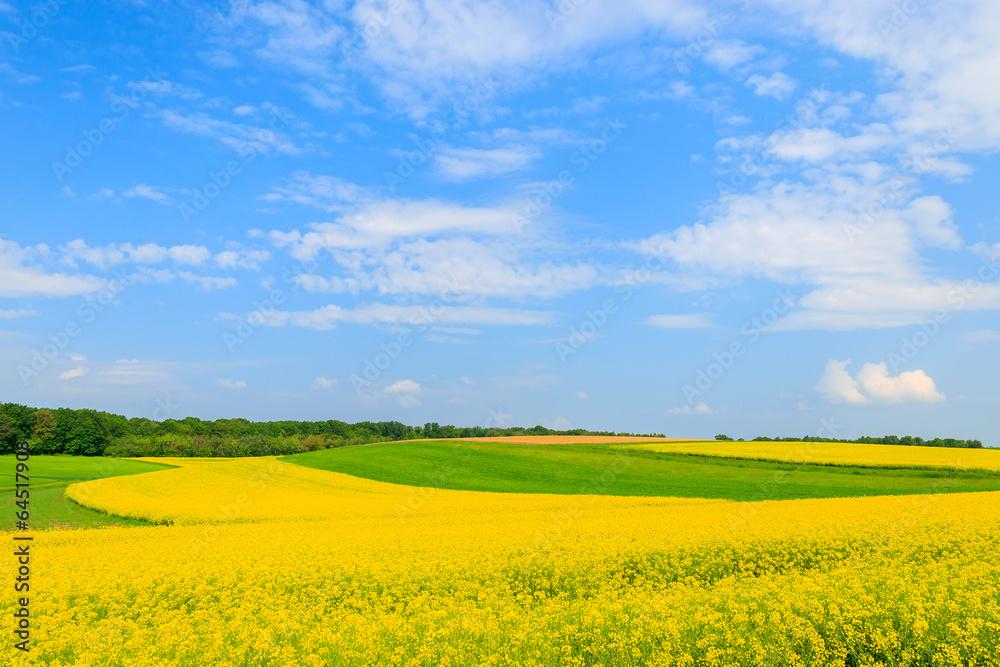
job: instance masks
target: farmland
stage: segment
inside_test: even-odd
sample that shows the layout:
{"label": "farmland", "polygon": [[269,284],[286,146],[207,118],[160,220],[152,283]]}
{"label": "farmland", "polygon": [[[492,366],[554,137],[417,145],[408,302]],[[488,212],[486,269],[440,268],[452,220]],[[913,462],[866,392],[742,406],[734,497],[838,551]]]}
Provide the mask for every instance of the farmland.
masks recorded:
{"label": "farmland", "polygon": [[[282,458],[158,459],[154,462],[175,467],[72,484],[67,495],[96,510],[160,525],[37,533],[36,634],[29,664],[76,665],[996,665],[1000,630],[1000,565],[993,556],[1000,536],[1000,491],[739,502],[720,498],[665,495],[673,479],[656,494],[638,493],[668,467],[705,458],[663,453],[622,454],[619,445],[482,446],[429,442],[430,450],[403,451],[391,444],[352,448],[360,457],[385,452],[406,476],[441,469],[440,451],[449,452],[458,479],[480,470],[470,486],[505,481],[508,491],[542,481],[527,474],[525,461],[567,469],[570,481],[533,494],[402,485],[294,463],[301,457],[345,454],[348,449]],[[892,470],[867,482],[951,478],[918,476],[933,470]],[[805,466],[849,478],[862,477],[852,466]],[[725,471],[767,470],[774,483],[774,469],[723,460]],[[963,480],[991,481],[990,473],[981,471]]]}
{"label": "farmland", "polygon": [[[144,525],[142,522],[102,513],[86,508],[67,498],[64,493],[68,485],[75,482],[125,475],[132,475],[170,467],[157,462],[145,462],[120,459],[61,456],[36,456],[31,458],[31,501],[34,527],[41,529],[58,528],[78,528],[123,525]],[[14,455],[0,456],[0,509],[3,513],[0,525],[3,529],[11,530],[15,521],[14,512]]]}
{"label": "farmland", "polygon": [[[879,468],[866,465],[825,465],[800,463],[791,455],[799,448],[783,443],[771,443],[771,460],[743,460],[735,458],[739,447],[758,443],[741,443],[728,447],[696,442],[627,444],[532,444],[530,439],[520,442],[495,442],[485,439],[478,442],[454,441],[411,441],[317,451],[284,457],[285,461],[369,479],[416,486],[479,491],[570,494],[595,493],[623,496],[669,496],[747,501],[964,491],[1000,490],[1000,470],[954,470],[947,467],[958,456],[979,455],[1000,464],[1000,453],[986,450],[947,450],[927,448],[881,447],[892,450],[922,449],[930,451],[918,453],[919,468]],[[620,467],[614,478],[595,485],[595,473]],[[762,459],[759,445],[746,452]],[[853,446],[855,454],[878,446]],[[865,462],[886,454],[875,452]],[[941,467],[929,466],[936,461]]]}
{"label": "farmland", "polygon": [[884,469],[947,469],[955,471],[1000,471],[1000,450],[881,445],[814,442],[708,442],[686,441],[673,443],[623,443],[618,447],[629,450],[715,458],[719,457],[760,461],[837,466],[848,466]]}

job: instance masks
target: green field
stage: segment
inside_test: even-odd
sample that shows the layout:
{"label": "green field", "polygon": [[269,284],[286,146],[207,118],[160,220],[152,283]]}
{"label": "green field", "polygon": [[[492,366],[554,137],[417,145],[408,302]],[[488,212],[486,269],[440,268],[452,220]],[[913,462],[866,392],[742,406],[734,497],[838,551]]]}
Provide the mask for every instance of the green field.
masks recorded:
{"label": "green field", "polygon": [[[150,525],[145,522],[106,515],[83,507],[65,497],[64,491],[69,484],[80,481],[142,473],[172,467],[168,465],[121,459],[92,457],[56,456],[32,456],[28,462],[30,491],[29,510],[31,515],[29,522],[31,530],[83,528],[128,525]],[[0,530],[13,530],[16,522],[15,513],[21,509],[15,507],[15,456],[3,455],[0,460]]]}
{"label": "green field", "polygon": [[1000,490],[1000,473],[982,471],[968,472],[791,464],[613,449],[611,445],[525,445],[506,443],[447,441],[412,441],[330,449],[281,457],[283,461],[370,479],[417,486],[480,491],[566,494],[589,493],[606,495],[698,497],[743,501],[915,494],[935,492],[964,492]]}

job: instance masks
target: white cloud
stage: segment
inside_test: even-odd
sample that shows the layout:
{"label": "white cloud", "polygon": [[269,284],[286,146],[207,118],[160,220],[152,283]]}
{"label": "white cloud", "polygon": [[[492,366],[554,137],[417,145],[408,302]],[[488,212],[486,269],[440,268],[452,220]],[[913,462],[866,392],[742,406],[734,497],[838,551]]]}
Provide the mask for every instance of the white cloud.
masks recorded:
{"label": "white cloud", "polygon": [[[575,4],[572,12],[562,14],[547,0],[523,0],[517,3],[473,2],[454,0],[401,3],[388,21],[376,19],[387,11],[381,0],[361,0],[349,11],[358,35],[368,23],[384,26],[353,58],[367,71],[366,76],[382,86],[383,94],[410,107],[415,116],[425,113],[428,105],[441,98],[458,99],[471,95],[477,81],[489,76],[508,79],[538,76],[549,70],[559,70],[580,57],[580,51],[600,48],[604,44],[639,36],[651,30],[693,36],[703,27],[708,10],[689,0],[593,0]],[[298,3],[249,2],[232,6],[224,21],[236,44],[251,43],[258,56],[292,66],[311,75],[320,75],[329,80],[336,64],[342,60],[338,50],[346,36],[337,21],[341,12]]]}
{"label": "white cloud", "polygon": [[764,48],[758,45],[749,45],[740,40],[718,40],[709,47],[705,53],[704,60],[710,64],[724,71],[729,70],[748,62],[764,52]]}
{"label": "white cloud", "polygon": [[321,249],[352,249],[381,247],[400,239],[459,233],[482,235],[513,234],[516,230],[513,220],[515,209],[503,207],[469,207],[432,200],[416,201],[391,199],[364,203],[346,213],[334,222],[309,223],[310,231],[302,233],[297,230],[290,232],[272,231],[268,236],[277,247],[289,247],[294,258],[306,260],[313,259]]}
{"label": "white cloud", "polygon": [[975,331],[968,331],[963,333],[962,336],[965,340],[976,343],[980,343],[1000,340],[1000,330],[977,330]]}
{"label": "white cloud", "polygon": [[587,393],[583,391],[579,391],[576,395],[578,399],[584,400],[588,398],[588,394]]}
{"label": "white cloud", "polygon": [[229,277],[223,277],[201,276],[184,271],[178,271],[177,276],[187,283],[196,285],[204,291],[227,289],[237,286],[237,282],[235,278]]}
{"label": "white cloud", "polygon": [[31,316],[37,316],[41,314],[37,310],[17,309],[0,309],[0,319],[13,319]]}
{"label": "white cloud", "polygon": [[65,371],[59,374],[58,379],[65,380],[80,377],[86,375],[89,369],[86,367],[81,366],[70,370]]}
{"label": "white cloud", "polygon": [[816,389],[829,401],[835,403],[863,404],[869,401],[860,391],[860,383],[852,377],[845,368],[851,360],[843,361],[829,360],[819,383]]}
{"label": "white cloud", "polygon": [[[345,309],[333,304],[311,311],[275,311],[264,316],[264,325],[274,327],[295,326],[319,330],[330,330],[340,323],[369,324],[397,324],[423,327],[429,324],[490,325],[505,326],[523,326],[551,324],[554,320],[553,312],[524,310],[496,307],[462,306],[440,306],[432,310],[425,306],[406,306],[374,303],[352,309]],[[237,319],[237,315],[223,313],[222,318]]]}
{"label": "white cloud", "polygon": [[215,255],[213,259],[216,265],[222,268],[243,268],[251,270],[259,270],[261,264],[268,261],[271,256],[271,252],[264,250],[241,249],[239,250],[229,250],[223,251]]}
{"label": "white cloud", "polygon": [[[951,207],[938,196],[915,197],[912,184],[899,185],[880,166],[835,166],[805,172],[804,182],[784,181],[764,183],[748,192],[726,195],[703,211],[705,221],[653,236],[640,244],[642,251],[674,260],[690,275],[762,277],[788,285],[804,284],[812,288],[798,300],[798,308],[776,323],[773,329],[844,329],[899,326],[922,322],[937,310],[954,310],[954,295],[963,281],[943,278],[921,258],[920,248],[934,246],[954,250],[962,244],[953,220]],[[963,305],[966,310],[1000,309],[1000,284],[988,283]],[[875,212],[869,217],[860,214],[870,210]]]}
{"label": "white cloud", "polygon": [[677,415],[703,415],[712,414],[713,411],[706,403],[702,402],[693,407],[690,405],[685,405],[668,409],[666,414]]}
{"label": "white cloud", "polygon": [[143,184],[139,184],[123,192],[122,195],[127,198],[136,198],[134,197],[145,198],[160,203],[169,203],[169,196],[162,192],[160,188]]}
{"label": "white cloud", "polygon": [[714,328],[715,324],[712,321],[713,314],[707,313],[691,313],[689,314],[657,315],[648,317],[644,321],[645,324],[660,328],[671,329],[697,329]]}
{"label": "white cloud", "polygon": [[267,198],[271,200],[289,200],[340,213],[335,222],[310,223],[306,230],[272,231],[265,235],[275,247],[285,249],[297,260],[308,262],[333,258],[335,264],[294,278],[308,292],[353,293],[375,289],[379,294],[439,296],[444,293],[457,297],[535,297],[547,298],[590,287],[600,280],[599,268],[586,264],[560,264],[552,261],[553,251],[540,245],[538,235],[517,233],[514,206],[472,207],[433,200],[414,201],[401,199],[376,200],[372,192],[338,179],[299,172],[283,186],[274,190]]}
{"label": "white cloud", "polygon": [[574,428],[572,423],[568,419],[563,416],[558,416],[553,420],[541,419],[539,423],[544,427],[555,430],[570,430]]}
{"label": "white cloud", "polygon": [[167,109],[159,112],[160,117],[167,127],[182,132],[213,139],[242,155],[261,154],[277,154],[294,155],[303,153],[307,148],[297,146],[286,133],[273,130],[268,127],[258,127],[217,119],[200,112],[187,115]]}
{"label": "white cloud", "polygon": [[399,380],[385,388],[385,393],[397,396],[397,403],[403,408],[418,407],[422,405],[421,401],[417,397],[421,392],[421,387],[417,382],[407,379]]}
{"label": "white cloud", "polygon": [[393,394],[402,393],[421,394],[421,388],[418,382],[409,379],[402,379],[404,380],[399,380],[385,388],[386,393]]}
{"label": "white cloud", "polygon": [[205,246],[191,245],[179,245],[168,248],[167,253],[176,264],[183,265],[199,265],[203,264],[211,258],[211,253]]}
{"label": "white cloud", "polygon": [[244,381],[236,381],[231,379],[217,378],[216,381],[219,386],[230,389],[239,390],[245,389],[247,387],[247,383]]}
{"label": "white cloud", "polygon": [[313,389],[329,389],[339,382],[335,379],[330,379],[320,376],[315,379],[310,386]]}
{"label": "white cloud", "polygon": [[262,197],[267,201],[290,201],[332,212],[345,210],[352,206],[374,198],[374,194],[368,189],[334,176],[312,174],[307,171],[300,170],[295,172],[280,186],[275,187],[272,192]]}
{"label": "white cloud", "polygon": [[448,180],[462,181],[491,176],[497,176],[526,168],[535,160],[541,157],[541,151],[531,146],[508,146],[503,148],[487,149],[463,148],[443,148],[438,154],[436,160],[437,173]]}
{"label": "white cloud", "polygon": [[846,403],[858,405],[876,404],[923,403],[943,402],[946,396],[937,391],[934,381],[923,370],[905,371],[894,377],[890,377],[885,363],[867,363],[862,366],[856,378],[852,378],[846,368],[850,361],[839,361],[831,360],[827,365],[817,388],[825,399],[834,403]]}
{"label": "white cloud", "polygon": [[133,263],[142,265],[157,264],[169,258],[177,265],[194,266],[201,266],[211,259],[218,267],[230,269],[241,268],[256,270],[271,257],[270,251],[243,248],[239,248],[237,243],[237,248],[223,251],[213,256],[207,247],[199,245],[180,245],[165,247],[150,242],[136,247],[129,243],[120,244],[112,243],[102,247],[91,247],[82,239],[75,239],[60,247],[63,262],[75,267],[78,260],[106,269],[125,263]]}
{"label": "white cloud", "polygon": [[50,252],[46,246],[31,246],[22,248],[15,242],[0,239],[0,297],[18,298],[35,296],[50,297],[65,297],[96,292],[107,285],[107,281],[98,277],[86,275],[69,275],[61,273],[50,273],[34,262],[38,259],[43,258]]}
{"label": "white cloud", "polygon": [[759,96],[767,96],[772,97],[778,100],[783,100],[793,92],[797,85],[795,81],[782,72],[776,72],[769,77],[758,74],[751,75],[745,82],[746,85],[753,87],[755,94]]}
{"label": "white cloud", "polygon": [[1000,27],[1000,5],[993,0],[958,0],[954,2],[920,2],[916,12],[900,12],[900,4],[894,0],[846,0],[842,2],[785,0],[768,0],[769,4],[785,12],[793,23],[814,33],[820,41],[852,57],[873,61],[880,77],[889,83],[891,90],[879,95],[876,101],[881,114],[888,115],[897,131],[908,136],[933,136],[962,128],[954,143],[955,148],[975,149],[1000,148],[1000,90],[982,83],[992,80],[1000,65],[1000,43],[995,39]]}

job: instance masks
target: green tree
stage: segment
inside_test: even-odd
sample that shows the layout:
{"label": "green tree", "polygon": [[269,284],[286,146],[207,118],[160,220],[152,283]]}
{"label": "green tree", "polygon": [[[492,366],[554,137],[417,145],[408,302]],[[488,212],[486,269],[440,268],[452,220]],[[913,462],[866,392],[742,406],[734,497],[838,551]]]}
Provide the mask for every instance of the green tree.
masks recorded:
{"label": "green tree", "polygon": [[18,430],[14,419],[7,414],[0,414],[0,453],[9,453],[14,452],[18,437]]}
{"label": "green tree", "polygon": [[33,426],[31,434],[31,438],[38,444],[40,453],[53,453],[55,450],[55,437],[58,424],[55,416],[50,410],[42,408],[34,411],[32,416],[33,420]]}

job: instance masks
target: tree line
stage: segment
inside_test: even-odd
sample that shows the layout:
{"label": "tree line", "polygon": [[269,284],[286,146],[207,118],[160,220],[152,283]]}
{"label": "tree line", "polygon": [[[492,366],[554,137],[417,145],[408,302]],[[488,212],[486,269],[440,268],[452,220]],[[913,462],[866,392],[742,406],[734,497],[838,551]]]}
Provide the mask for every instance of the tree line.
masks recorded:
{"label": "tree line", "polygon": [[146,418],[131,418],[92,409],[34,408],[14,403],[0,403],[0,453],[13,453],[18,441],[28,440],[33,454],[59,454],[126,457],[147,456],[177,456],[222,457],[281,455],[351,445],[400,440],[531,435],[637,435],[623,432],[549,429],[543,426],[498,428],[443,426],[435,422],[426,423],[423,427],[406,425],[396,421],[347,423],[339,420],[255,422],[240,418],[206,421],[194,417],[156,421]]}
{"label": "tree line", "polygon": [[[983,448],[982,441],[973,439],[967,440],[951,438],[935,438],[928,440],[914,436],[906,436],[886,435],[881,437],[865,436],[854,439],[840,439],[811,436],[805,436],[800,438],[792,437],[777,437],[773,438],[762,436],[754,437],[751,442],[763,441],[772,442],[822,442],[860,444],[872,444],[961,448]],[[715,440],[726,441],[734,441],[734,439],[723,434],[715,435]],[[744,442],[744,439],[740,438],[735,442]]]}

